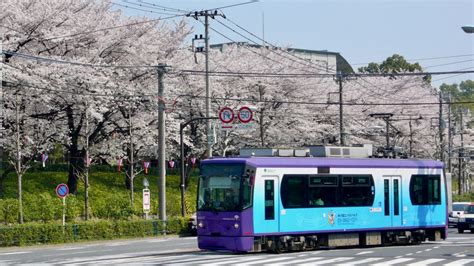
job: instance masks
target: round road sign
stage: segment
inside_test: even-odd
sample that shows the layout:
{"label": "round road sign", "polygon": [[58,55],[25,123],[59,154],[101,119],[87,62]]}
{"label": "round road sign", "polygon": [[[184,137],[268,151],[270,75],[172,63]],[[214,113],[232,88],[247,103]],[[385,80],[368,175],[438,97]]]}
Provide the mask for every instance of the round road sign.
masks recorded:
{"label": "round road sign", "polygon": [[229,123],[233,122],[234,118],[234,114],[232,109],[228,107],[223,107],[219,112],[219,119],[220,119],[222,123]]}
{"label": "round road sign", "polygon": [[241,123],[247,123],[251,121],[253,117],[253,116],[252,112],[250,108],[246,106],[244,106],[239,109],[238,118],[239,119]]}
{"label": "round road sign", "polygon": [[62,183],[60,184],[56,187],[56,193],[58,197],[62,198],[66,197],[69,192],[68,186],[66,184]]}

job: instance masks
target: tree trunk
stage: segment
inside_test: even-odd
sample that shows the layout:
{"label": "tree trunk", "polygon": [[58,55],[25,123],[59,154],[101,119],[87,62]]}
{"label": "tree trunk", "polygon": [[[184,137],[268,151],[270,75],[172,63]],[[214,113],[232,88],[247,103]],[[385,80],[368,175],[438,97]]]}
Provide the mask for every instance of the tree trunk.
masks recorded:
{"label": "tree trunk", "polygon": [[79,151],[77,145],[73,144],[69,147],[69,156],[68,161],[69,159],[68,176],[68,182],[67,184],[69,188],[69,193],[73,194],[77,194],[77,179],[80,178],[76,175],[83,172],[84,164],[84,156],[82,151]]}

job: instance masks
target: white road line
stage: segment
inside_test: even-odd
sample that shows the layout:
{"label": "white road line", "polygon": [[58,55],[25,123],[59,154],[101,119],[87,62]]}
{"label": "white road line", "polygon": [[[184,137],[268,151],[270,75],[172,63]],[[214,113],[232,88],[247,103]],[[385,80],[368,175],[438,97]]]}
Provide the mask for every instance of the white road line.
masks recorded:
{"label": "white road line", "polygon": [[413,253],[409,253],[404,256],[409,256],[413,255]]}
{"label": "white road line", "polygon": [[312,265],[325,264],[329,264],[336,263],[348,260],[354,259],[354,257],[338,257],[340,258],[328,259],[330,260],[317,261],[313,263],[310,264]]}
{"label": "white road line", "polygon": [[111,247],[116,246],[121,246],[129,244],[130,244],[132,243],[123,242],[119,242],[117,243],[112,243],[103,245],[106,246]]}
{"label": "white road line", "polygon": [[379,266],[387,265],[391,265],[399,263],[403,263],[409,261],[414,260],[414,258],[400,258],[398,259],[391,260],[389,261],[385,261],[379,264],[373,264]]}
{"label": "white road line", "polygon": [[373,253],[375,251],[363,251],[365,252],[360,252],[354,255],[360,255]]}
{"label": "white road line", "polygon": [[29,252],[24,251],[22,252],[16,252],[4,253],[0,253],[0,256],[5,255],[13,255],[20,254],[31,253]]}
{"label": "white road line", "polygon": [[344,263],[344,265],[352,265],[365,264],[373,262],[380,260],[384,259],[383,258],[379,258],[376,257],[372,258],[368,258],[352,262]]}
{"label": "white road line", "polygon": [[424,251],[417,251],[416,254],[422,253]]}
{"label": "white road line", "polygon": [[261,264],[267,264],[269,262],[279,261],[291,259],[294,257],[276,257],[278,258],[266,259],[255,261],[253,261],[249,263],[245,263],[246,265]]}
{"label": "white road line", "polygon": [[435,263],[446,260],[444,259],[427,259],[429,260],[425,260],[412,263],[413,264],[409,264],[406,266],[416,266],[427,265]]}
{"label": "white road line", "polygon": [[[271,255],[266,255],[264,256],[259,256],[259,258],[255,258],[254,256],[248,258],[244,258],[244,256],[234,256],[233,258],[225,259],[220,259],[211,261],[211,263],[209,262],[205,262],[206,265],[212,265],[231,264],[242,264],[242,262],[245,262],[244,264],[248,264],[246,262],[250,262],[258,260],[265,260],[263,259],[273,256]],[[177,261],[177,263],[180,263],[180,261]],[[200,262],[195,262],[198,263]]]}
{"label": "white road line", "polygon": [[449,264],[444,264],[445,266],[450,265],[455,265],[455,266],[459,265],[463,265],[467,264],[471,262],[474,262],[474,259],[460,259],[462,260],[458,260],[448,263]]}
{"label": "white road line", "polygon": [[83,249],[87,247],[81,246],[79,247],[67,247],[56,249],[57,251],[61,251],[74,250]]}
{"label": "white road line", "polygon": [[426,252],[433,250],[431,249],[425,249],[427,250],[423,250]]}
{"label": "white road line", "polygon": [[294,260],[286,262],[274,264],[272,265],[286,265],[290,264],[291,265],[303,263],[307,263],[314,262],[320,260],[326,259],[326,257],[307,257],[304,259],[298,260]]}

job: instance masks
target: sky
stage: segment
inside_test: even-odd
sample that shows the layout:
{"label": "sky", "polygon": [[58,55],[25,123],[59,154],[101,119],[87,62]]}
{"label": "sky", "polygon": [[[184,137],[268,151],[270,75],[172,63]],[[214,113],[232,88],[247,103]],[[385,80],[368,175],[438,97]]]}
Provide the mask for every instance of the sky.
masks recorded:
{"label": "sky", "polygon": [[[326,50],[339,53],[353,66],[354,70],[371,62],[381,62],[393,54],[401,55],[410,62],[419,62],[425,71],[441,71],[474,70],[474,34],[467,34],[460,27],[466,25],[474,25],[474,0],[312,0],[261,0],[257,2],[220,9],[229,20],[218,17],[216,19],[258,43],[262,42],[238,28],[235,24],[275,45],[314,50]],[[136,10],[141,9],[157,12],[166,12],[160,6],[182,10],[197,11],[248,2],[246,0],[114,0],[115,7],[123,10],[126,15],[154,18],[166,16],[161,14]],[[474,74],[446,75],[433,77],[433,86],[438,87],[443,83],[452,84],[469,79],[474,80]],[[233,41],[250,41],[226,28],[212,18],[209,25]],[[204,26],[192,18],[185,18],[193,27],[193,35],[189,37],[189,45],[194,34],[204,34]],[[231,41],[210,29],[210,44],[222,43]],[[155,4],[154,8],[146,8],[151,4]]]}

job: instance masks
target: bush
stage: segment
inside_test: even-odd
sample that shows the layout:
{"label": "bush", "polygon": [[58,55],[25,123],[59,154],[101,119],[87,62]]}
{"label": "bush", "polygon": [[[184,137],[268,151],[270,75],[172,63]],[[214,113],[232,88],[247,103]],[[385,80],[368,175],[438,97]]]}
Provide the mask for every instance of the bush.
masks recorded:
{"label": "bush", "polygon": [[25,222],[32,221],[50,222],[56,220],[62,220],[62,215],[63,207],[62,200],[57,197],[53,197],[48,193],[44,192],[36,195],[31,194],[27,194],[24,196],[24,200]]}
{"label": "bush", "polygon": [[[111,239],[127,237],[134,237],[155,236],[160,235],[163,231],[163,227],[161,222],[156,220],[112,221],[105,221],[88,221],[75,224],[69,224],[63,227],[60,223],[32,223],[10,226],[0,226],[0,246],[17,246],[30,245],[42,243],[61,243],[79,240],[96,240]],[[169,219],[167,226],[167,233],[172,234],[183,234],[188,233],[187,219],[179,217]]]}
{"label": "bush", "polygon": [[0,200],[0,221],[4,223],[5,224],[14,223],[18,221],[19,209],[19,204],[18,200],[14,199],[3,199],[5,200]]}

